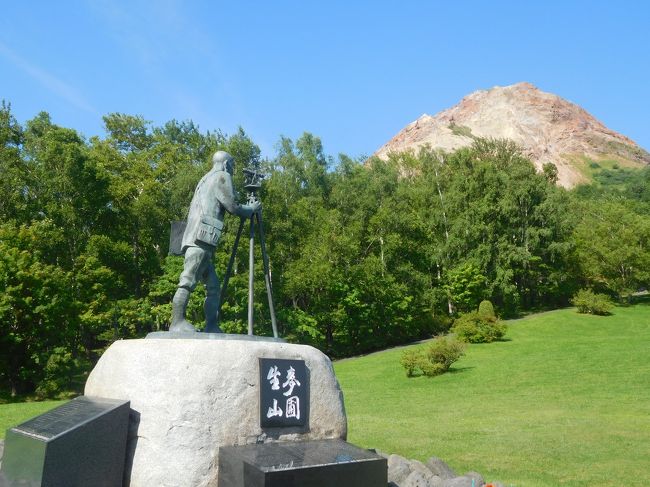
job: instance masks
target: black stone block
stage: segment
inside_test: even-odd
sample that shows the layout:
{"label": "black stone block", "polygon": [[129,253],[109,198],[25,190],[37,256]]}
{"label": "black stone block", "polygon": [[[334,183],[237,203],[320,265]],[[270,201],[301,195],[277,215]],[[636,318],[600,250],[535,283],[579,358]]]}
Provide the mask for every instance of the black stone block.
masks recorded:
{"label": "black stone block", "polygon": [[11,487],[122,487],[129,416],[129,401],[116,400],[81,396],[61,406],[8,430],[6,434],[0,477],[0,485]]}
{"label": "black stone block", "polygon": [[259,358],[260,384],[260,423],[262,428],[293,427],[306,427],[309,423],[309,374],[304,360]]}
{"label": "black stone block", "polygon": [[373,452],[361,449],[342,440],[317,440],[319,441],[287,442],[223,447],[219,448],[219,487],[387,487],[387,460]]}

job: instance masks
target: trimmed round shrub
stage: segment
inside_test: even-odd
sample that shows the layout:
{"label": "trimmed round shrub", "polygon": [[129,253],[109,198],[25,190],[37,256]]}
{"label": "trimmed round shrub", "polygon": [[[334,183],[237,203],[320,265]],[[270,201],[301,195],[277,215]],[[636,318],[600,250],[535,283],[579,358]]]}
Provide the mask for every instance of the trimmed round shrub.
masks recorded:
{"label": "trimmed round shrub", "polygon": [[487,300],[483,300],[480,304],[478,310],[478,314],[480,318],[487,321],[491,320],[496,321],[496,316],[493,305],[492,305],[491,301]]}
{"label": "trimmed round shrub", "polygon": [[593,291],[586,289],[582,289],[575,294],[571,301],[573,305],[577,307],[579,313],[599,315],[609,315],[614,305],[610,298],[606,294],[594,293]]}
{"label": "trimmed round shrub", "polygon": [[455,333],[457,337],[461,342],[472,343],[490,343],[502,339],[505,335],[507,326],[495,317],[489,319],[485,319],[480,316],[479,312],[471,312],[461,315],[455,322],[451,329],[452,333]]}

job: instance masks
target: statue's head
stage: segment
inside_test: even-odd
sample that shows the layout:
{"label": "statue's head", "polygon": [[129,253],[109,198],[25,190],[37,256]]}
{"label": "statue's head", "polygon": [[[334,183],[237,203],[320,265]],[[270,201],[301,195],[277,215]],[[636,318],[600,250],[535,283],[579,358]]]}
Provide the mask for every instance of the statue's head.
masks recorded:
{"label": "statue's head", "polygon": [[213,154],[212,160],[214,169],[222,170],[226,171],[232,175],[234,170],[234,158],[228,153],[224,151],[218,151]]}

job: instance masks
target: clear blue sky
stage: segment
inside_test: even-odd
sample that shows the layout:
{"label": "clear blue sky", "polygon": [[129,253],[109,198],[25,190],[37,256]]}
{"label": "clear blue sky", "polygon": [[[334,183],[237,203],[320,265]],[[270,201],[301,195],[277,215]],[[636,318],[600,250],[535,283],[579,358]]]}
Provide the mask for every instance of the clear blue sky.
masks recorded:
{"label": "clear blue sky", "polygon": [[100,0],[4,1],[0,11],[0,97],[11,103],[14,114],[22,124],[42,110],[49,111],[55,123],[78,130],[86,136],[104,135],[101,116],[111,112],[135,113],[159,125],[170,119],[193,120],[203,130],[219,129],[230,134],[241,125],[269,156],[281,135],[295,139],[305,130],[321,137],[327,154],[345,153],[354,157],[371,153],[422,113],[434,114],[457,103],[465,95],[475,90],[525,81],[579,104],[608,126],[650,150],[650,1],[423,1],[317,1]]}

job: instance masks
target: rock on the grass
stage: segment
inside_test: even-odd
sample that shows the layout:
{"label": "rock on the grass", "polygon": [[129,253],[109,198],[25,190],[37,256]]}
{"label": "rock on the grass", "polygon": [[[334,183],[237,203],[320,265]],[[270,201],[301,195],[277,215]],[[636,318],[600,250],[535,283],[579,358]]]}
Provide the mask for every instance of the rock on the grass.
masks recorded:
{"label": "rock on the grass", "polygon": [[389,486],[394,487],[443,487],[444,481],[442,478],[436,475],[423,463],[416,460],[409,460],[399,455],[388,455],[388,472]]}
{"label": "rock on the grass", "polygon": [[[469,472],[459,477],[444,461],[437,457],[431,457],[425,464],[416,460],[410,460],[398,455],[388,455],[388,469],[389,487],[484,487],[485,483],[484,478],[478,472]],[[492,483],[497,487],[504,487],[499,483]]]}
{"label": "rock on the grass", "polygon": [[428,481],[431,487],[437,487],[437,485],[442,485],[442,479],[438,476],[433,473],[428,467],[421,462],[416,460],[412,460],[409,462],[409,466],[412,472],[418,472],[422,474]]}
{"label": "rock on the grass", "polygon": [[433,487],[428,478],[425,474],[419,471],[412,471],[404,481],[400,483],[400,487]]}
{"label": "rock on the grass", "polygon": [[388,457],[388,480],[400,486],[403,485],[402,484],[410,474],[411,470],[409,464],[409,460],[399,455],[393,454]]}
{"label": "rock on the grass", "polygon": [[[85,395],[130,400],[132,410],[129,429],[125,485],[132,487],[174,486],[181,487],[216,487],[218,475],[218,447],[226,445],[236,445],[279,440],[346,439],[347,423],[341,391],[329,359],[314,347],[266,341],[179,339],[126,340],[115,342],[102,356],[88,378]],[[303,359],[309,371],[310,391],[309,429],[290,428],[284,433],[264,431],[260,428],[259,411],[260,376],[258,358]]]}
{"label": "rock on the grass", "polygon": [[427,460],[426,465],[434,474],[444,479],[451,479],[457,477],[456,472],[447,465],[444,461],[437,457],[433,456]]}
{"label": "rock on the grass", "polygon": [[477,484],[475,479],[469,476],[462,476],[449,479],[445,480],[444,487],[480,487],[484,484]]}
{"label": "rock on the grass", "polygon": [[475,487],[481,487],[486,484],[482,475],[476,472],[472,471],[471,471],[467,473],[466,472],[465,476],[475,480]]}

